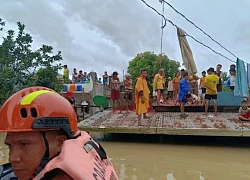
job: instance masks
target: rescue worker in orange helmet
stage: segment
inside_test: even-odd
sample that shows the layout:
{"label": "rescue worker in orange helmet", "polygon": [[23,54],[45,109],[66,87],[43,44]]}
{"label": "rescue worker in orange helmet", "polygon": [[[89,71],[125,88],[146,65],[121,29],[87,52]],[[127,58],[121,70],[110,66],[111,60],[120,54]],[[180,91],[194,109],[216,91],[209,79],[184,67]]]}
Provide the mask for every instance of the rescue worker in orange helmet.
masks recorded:
{"label": "rescue worker in orange helmet", "polygon": [[0,180],[10,180],[14,179],[23,180],[37,179],[46,180],[52,179],[55,180],[59,179],[64,180],[92,180],[100,179],[117,180],[118,178],[114,169],[103,148],[89,136],[89,133],[78,131],[76,113],[71,105],[66,99],[50,89],[42,87],[31,87],[19,91],[10,97],[5,103],[0,110],[0,132],[7,132],[5,140],[5,144],[9,147],[9,163],[0,166]]}

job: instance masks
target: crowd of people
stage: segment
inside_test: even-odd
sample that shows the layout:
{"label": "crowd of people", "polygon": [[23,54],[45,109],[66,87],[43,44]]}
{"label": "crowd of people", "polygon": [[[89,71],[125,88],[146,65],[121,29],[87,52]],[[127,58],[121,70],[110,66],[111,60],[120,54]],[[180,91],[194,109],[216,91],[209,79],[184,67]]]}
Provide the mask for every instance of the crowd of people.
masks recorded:
{"label": "crowd of people", "polygon": [[[212,66],[206,71],[202,71],[200,78],[196,75],[188,75],[187,71],[183,69],[179,72],[179,71],[175,73],[175,77],[173,79],[169,76],[166,80],[164,69],[160,69],[158,73],[154,76],[154,97],[156,100],[158,105],[172,101],[176,104],[179,103],[180,105],[181,117],[185,117],[189,116],[184,112],[184,106],[189,103],[197,105],[205,105],[205,111],[204,115],[207,115],[210,100],[213,100],[214,106],[214,112],[217,117],[217,93],[222,91],[224,74],[221,70],[223,65],[218,64],[215,70]],[[230,85],[230,91],[234,90],[236,75],[236,66],[233,64],[231,64],[229,70],[230,77],[228,82]],[[164,93],[165,84],[167,84],[167,89],[168,93]],[[168,94],[166,99],[165,94]]]}
{"label": "crowd of people", "polygon": [[[81,70],[77,71],[77,70],[75,67],[73,70],[72,77],[70,80],[69,74],[69,70],[67,65],[64,65],[63,75],[64,83],[69,84],[79,84],[87,82],[85,81],[90,81],[90,73],[84,72]],[[99,84],[103,84],[101,85],[106,86],[108,85],[108,80],[109,76],[108,75],[106,70],[102,76],[102,78],[97,76],[97,74],[95,71],[95,82]]]}
{"label": "crowd of people", "polygon": [[[210,100],[213,100],[214,110],[214,115],[217,116],[217,94],[223,90],[223,83],[229,87],[230,91],[234,91],[236,76],[236,66],[233,64],[230,65],[229,72],[230,76],[228,81],[224,82],[224,74],[222,71],[222,65],[218,64],[215,68],[211,67],[206,71],[202,71],[201,76],[193,75],[189,75],[185,69],[181,69],[180,71],[176,72],[174,77],[165,77],[165,70],[161,68],[154,77],[153,84],[153,98],[156,104],[160,106],[166,103],[173,103],[174,106],[178,104],[180,105],[180,116],[184,118],[188,116],[185,112],[185,105],[191,104],[194,105],[205,106],[205,110],[204,115],[208,115],[208,111]],[[125,79],[121,81],[117,72],[115,71],[111,74],[111,79],[106,71],[105,71],[102,78],[95,77],[96,82],[106,86],[110,83],[111,93],[110,97],[113,109],[115,112],[116,107],[120,107],[121,103],[121,97],[120,88],[122,84],[125,89],[123,98],[127,101],[127,105],[135,101],[135,109],[138,116],[138,125],[141,125],[141,118],[147,118],[146,113],[149,106],[149,96],[150,92],[146,78],[147,76],[147,72],[145,69],[141,71],[141,75],[136,80],[134,92],[132,86],[133,82],[129,73],[125,74]],[[82,73],[81,69],[78,73],[74,67],[73,71],[71,83],[82,83],[82,81],[89,81],[90,75],[86,72]],[[64,75],[65,81],[69,82],[69,72],[66,64],[64,67]],[[250,118],[250,109],[249,111],[249,117],[247,116],[247,119]],[[246,116],[242,116],[241,119],[246,118]],[[243,107],[243,111],[248,110]]]}

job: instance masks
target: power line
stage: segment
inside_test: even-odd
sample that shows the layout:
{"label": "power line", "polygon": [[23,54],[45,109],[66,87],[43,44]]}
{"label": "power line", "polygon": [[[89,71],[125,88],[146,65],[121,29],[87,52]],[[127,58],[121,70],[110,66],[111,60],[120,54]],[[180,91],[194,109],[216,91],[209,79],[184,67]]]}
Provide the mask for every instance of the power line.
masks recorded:
{"label": "power line", "polygon": [[226,48],[219,43],[219,42],[212,38],[212,37],[199,27],[193,22],[190,20],[184,15],[176,9],[168,2],[166,0],[162,0],[162,1],[172,8],[175,12],[182,16],[183,18],[189,22],[198,29],[204,34],[210,38],[210,39],[216,43],[222,48],[228,52],[233,56],[236,58],[238,58],[236,55]]}
{"label": "power line", "polygon": [[237,63],[231,59],[216,51],[207,45],[206,45],[192,36],[188,34],[185,32],[186,35],[193,39],[193,40],[206,47],[215,53],[219,55],[232,62]]}
{"label": "power line", "polygon": [[166,25],[166,23],[167,21],[177,28],[177,24],[176,26],[172,21],[165,18],[165,16],[160,13],[154,8],[147,3],[143,0],[141,0],[144,4],[153,10],[160,16],[164,19],[164,25],[160,28],[164,28]]}
{"label": "power line", "polygon": [[[187,36],[191,38],[198,43],[209,49],[216,54],[219,55],[224,58],[232,62],[236,63],[236,62],[220,53],[216,51],[207,45],[206,45],[192,36],[190,35],[186,32],[185,31],[185,36]],[[174,27],[178,28],[178,26],[172,22],[172,21],[168,19],[163,15],[156,10],[156,9],[151,6],[146,2],[144,1],[146,0],[141,0],[143,3],[151,9],[155,11],[157,14],[163,18],[165,22],[163,26],[161,27],[163,28],[165,27],[167,22],[168,22],[174,26]],[[162,1],[166,2],[164,0]]]}

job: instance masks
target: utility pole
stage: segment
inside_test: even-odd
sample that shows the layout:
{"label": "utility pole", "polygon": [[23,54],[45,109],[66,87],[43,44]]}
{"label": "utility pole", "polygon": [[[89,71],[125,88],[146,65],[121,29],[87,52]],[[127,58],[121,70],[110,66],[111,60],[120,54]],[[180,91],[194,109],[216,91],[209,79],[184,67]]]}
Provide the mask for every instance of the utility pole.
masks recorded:
{"label": "utility pole", "polygon": [[[163,31],[164,27],[163,29],[164,24],[164,20],[165,21],[163,17],[162,18],[161,34],[161,36],[160,40],[161,38],[160,43],[160,53],[162,57],[163,54]],[[162,4],[162,14],[164,17],[164,5],[165,3],[161,0],[158,1]],[[162,63],[162,58],[160,61],[160,68]]]}
{"label": "utility pole", "polygon": [[[163,29],[164,22],[164,18],[162,16],[162,20],[161,33],[161,51],[160,51],[162,55],[163,51],[163,31],[164,27]],[[165,2],[164,4],[162,0],[159,0],[159,1],[162,5],[162,14],[164,17],[164,6]]]}

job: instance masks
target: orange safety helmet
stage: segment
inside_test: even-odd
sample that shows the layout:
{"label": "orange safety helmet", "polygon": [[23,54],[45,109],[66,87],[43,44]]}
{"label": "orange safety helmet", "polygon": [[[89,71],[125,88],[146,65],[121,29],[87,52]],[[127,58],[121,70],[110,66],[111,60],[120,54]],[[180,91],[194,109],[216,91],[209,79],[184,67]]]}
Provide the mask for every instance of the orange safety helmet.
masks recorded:
{"label": "orange safety helmet", "polygon": [[48,88],[44,87],[30,87],[25,89],[24,89],[17,92],[8,99],[4,104],[0,110],[0,132],[18,132],[33,131],[62,130],[70,137],[76,136],[80,134],[77,124],[77,117],[75,111],[70,103],[63,97],[54,91]]}

